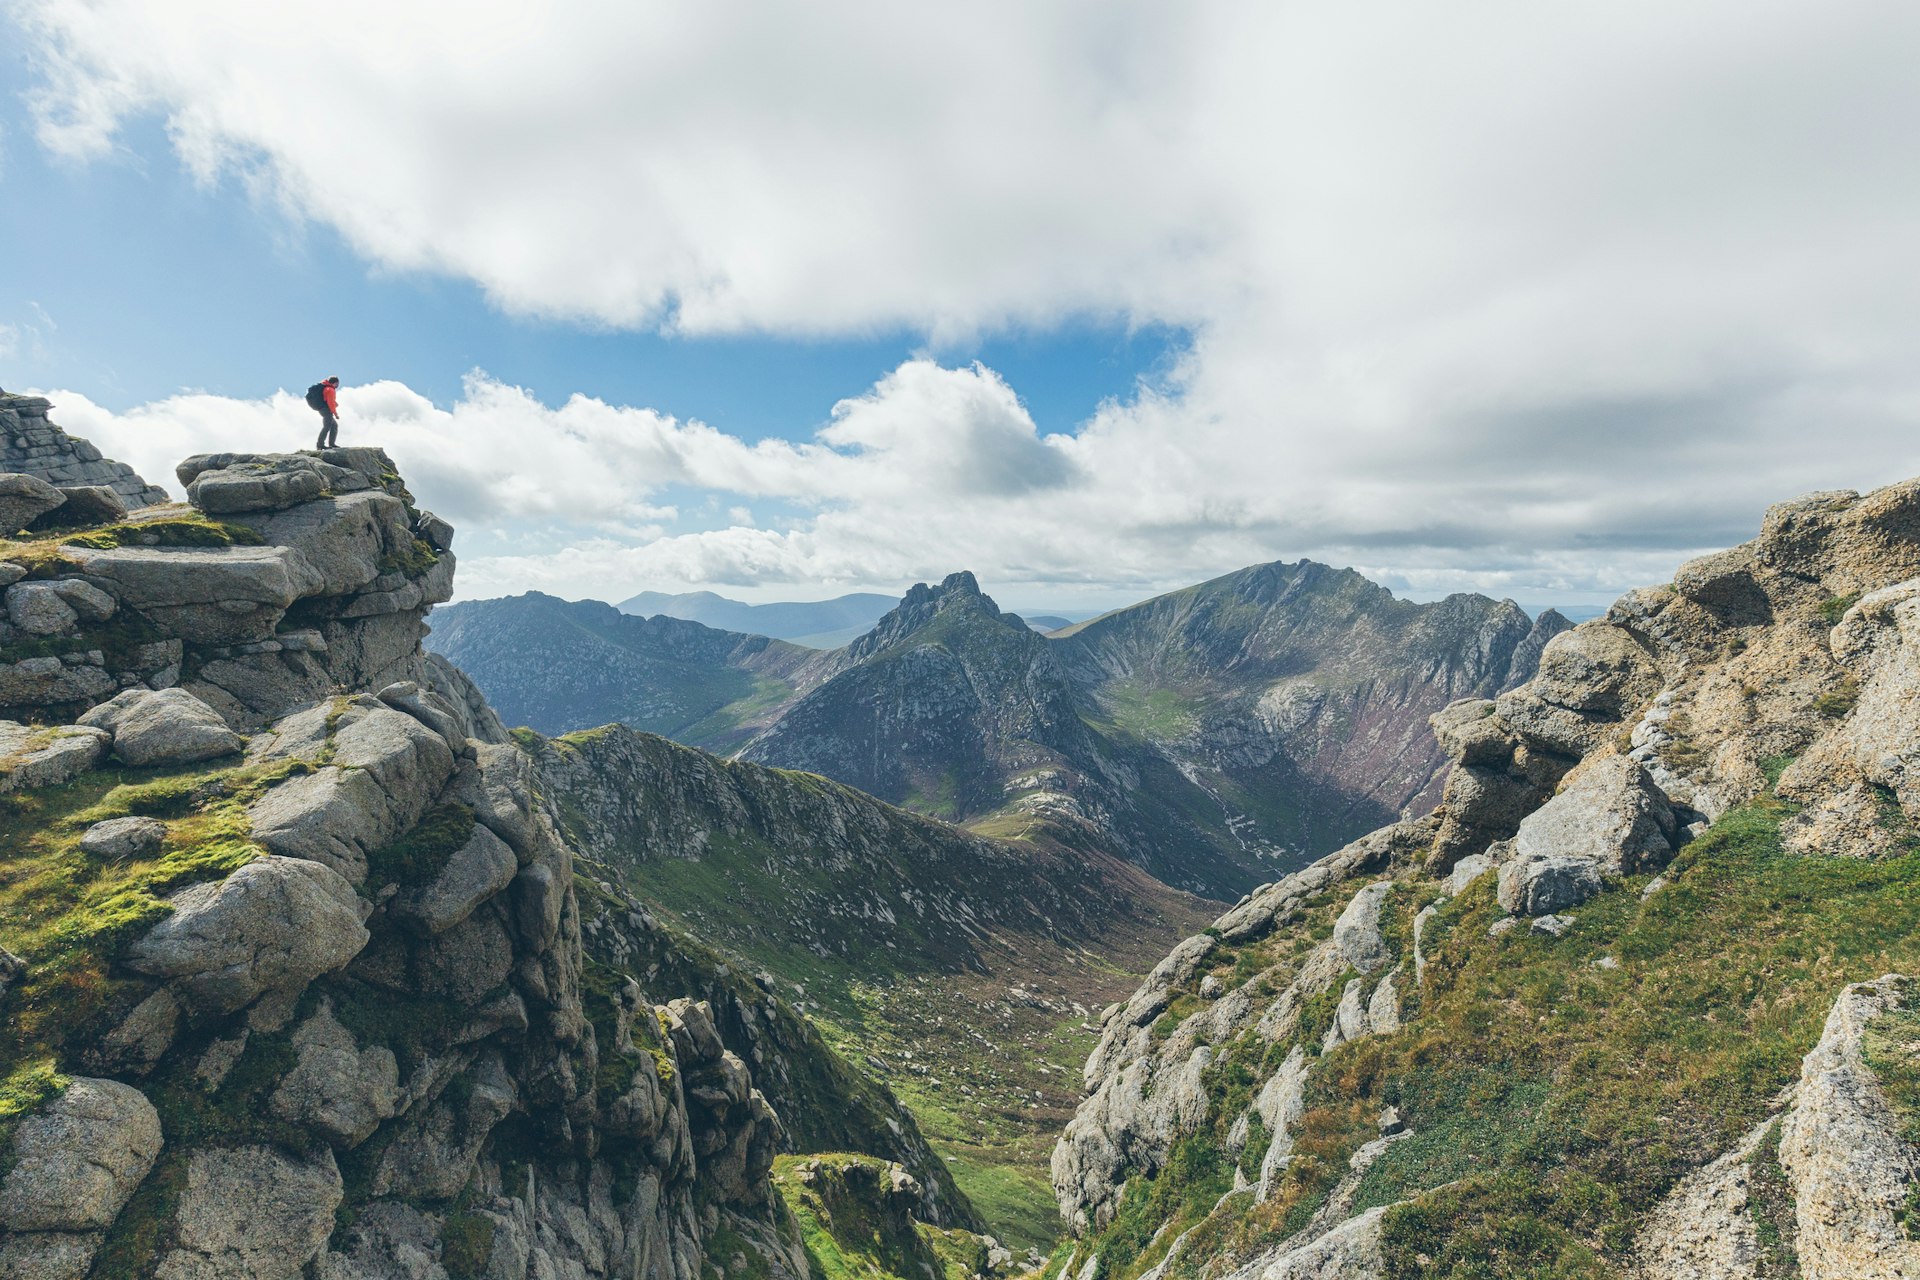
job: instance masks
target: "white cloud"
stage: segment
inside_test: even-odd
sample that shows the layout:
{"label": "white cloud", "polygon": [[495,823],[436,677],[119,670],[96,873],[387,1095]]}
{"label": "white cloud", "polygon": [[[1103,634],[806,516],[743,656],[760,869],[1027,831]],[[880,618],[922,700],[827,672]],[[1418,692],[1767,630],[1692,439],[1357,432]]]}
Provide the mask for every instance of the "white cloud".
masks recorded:
{"label": "white cloud", "polygon": [[[1724,523],[1740,537],[1766,498],[1807,487],[1807,479],[1725,477],[1702,493],[1697,471],[1681,465],[1623,499],[1584,489],[1580,468],[1600,465],[1607,441],[1569,458],[1567,473],[1521,479],[1490,465],[1478,479],[1449,471],[1423,481],[1399,474],[1321,495],[1289,471],[1286,458],[1316,443],[1282,435],[1240,444],[1239,466],[1216,470],[1206,457],[1219,444],[1187,419],[1188,403],[1147,396],[1109,409],[1076,438],[1040,436],[1002,378],[981,366],[953,369],[916,359],[889,373],[864,395],[839,403],[815,442],[750,444],[702,424],[577,396],[556,408],[476,372],[458,403],[442,408],[397,382],[341,388],[343,443],[375,442],[389,450],[420,502],[462,526],[462,598],[537,590],[614,599],[647,587],[713,587],[752,595],[900,585],[969,566],[999,591],[1063,601],[1142,594],[1261,560],[1298,554],[1351,565],[1417,594],[1480,588],[1536,600],[1590,596],[1622,583],[1663,580],[1705,524]],[[56,421],[153,478],[171,479],[173,462],[191,453],[301,448],[318,420],[293,392],[254,402],[186,394],[116,415],[72,391],[52,391]],[[792,514],[768,528],[747,503],[769,499]],[[665,500],[675,493],[706,495],[689,509]],[[1368,467],[1388,473],[1404,461],[1380,455]]]}
{"label": "white cloud", "polygon": [[[378,267],[467,276],[514,311],[702,333],[861,334],[899,323],[944,338],[1086,314],[1189,327],[1195,340],[1170,386],[1107,406],[1074,437],[1041,437],[997,374],[915,361],[840,405],[815,443],[750,445],[698,424],[578,398],[556,408],[481,378],[448,410],[392,383],[350,390],[346,431],[374,428],[454,519],[585,530],[566,551],[471,562],[466,589],[543,581],[605,595],[605,582],[897,581],[965,563],[997,581],[1164,583],[1283,553],[1351,558],[1416,583],[1628,584],[1750,530],[1765,502],[1814,486],[1866,486],[1920,470],[1912,334],[1920,329],[1919,8],[1893,0],[1813,5],[1493,2],[982,3],[954,13],[915,5],[470,5],[451,23],[440,5],[362,0],[12,0],[36,47],[41,142],[73,156],[110,152],[125,119],[159,112],[183,160],[208,180],[235,173],[279,208],[332,226]],[[125,416],[132,449],[219,435],[299,443],[312,425],[295,399],[221,408],[184,398]],[[679,488],[789,503],[798,517],[698,530],[659,514]]]}

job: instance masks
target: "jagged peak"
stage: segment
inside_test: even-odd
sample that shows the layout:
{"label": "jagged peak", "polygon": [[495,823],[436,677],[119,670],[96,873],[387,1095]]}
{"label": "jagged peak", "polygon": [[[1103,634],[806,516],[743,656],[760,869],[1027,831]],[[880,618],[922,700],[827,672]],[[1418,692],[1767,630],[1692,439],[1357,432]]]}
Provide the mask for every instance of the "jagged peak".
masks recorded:
{"label": "jagged peak", "polygon": [[880,619],[871,631],[848,645],[843,652],[850,662],[858,662],[908,641],[943,615],[975,615],[993,623],[1031,634],[1025,623],[1015,615],[1003,612],[991,598],[982,592],[976,577],[971,571],[961,570],[947,576],[936,586],[924,582],[916,583],[905,592],[899,604]]}

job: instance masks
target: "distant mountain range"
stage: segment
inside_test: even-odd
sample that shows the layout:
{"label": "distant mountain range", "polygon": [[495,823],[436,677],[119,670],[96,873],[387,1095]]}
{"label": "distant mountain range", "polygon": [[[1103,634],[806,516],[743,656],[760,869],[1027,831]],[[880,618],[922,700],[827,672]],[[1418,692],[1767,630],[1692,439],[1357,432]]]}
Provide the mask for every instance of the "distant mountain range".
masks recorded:
{"label": "distant mountain range", "polygon": [[[899,602],[896,596],[871,593],[853,593],[826,600],[749,604],[706,591],[675,594],[645,591],[618,603],[618,611],[641,617],[663,616],[697,622],[717,629],[770,637],[817,649],[837,649],[865,634]],[[1076,619],[1053,613],[1026,618],[1032,628],[1045,632],[1070,626]]]}
{"label": "distant mountain range", "polygon": [[772,721],[798,692],[792,675],[820,655],[817,651],[760,635],[743,635],[669,617],[637,618],[598,601],[569,602],[534,591],[519,596],[448,606],[434,613],[428,649],[451,657],[483,688],[500,692],[495,708],[505,721],[555,735],[616,721],[714,751],[731,752]]}
{"label": "distant mountain range", "polygon": [[872,593],[853,593],[822,601],[749,604],[704,591],[678,594],[645,591],[620,602],[616,607],[624,613],[646,618],[658,615],[697,622],[717,629],[771,637],[818,649],[837,649],[869,630],[897,602],[895,597]]}
{"label": "distant mountain range", "polygon": [[1403,601],[1356,573],[1307,562],[1253,567],[1043,636],[985,596],[970,573],[915,587],[852,644],[825,652],[664,617],[636,618],[595,602],[568,603],[536,593],[439,609],[428,646],[467,670],[505,717],[552,735],[616,721],[756,762],[820,773],[899,805],[1003,836],[1033,835],[1121,855],[1181,889],[1228,899],[1371,828],[1436,802],[1442,758],[1425,718],[1454,698],[1490,695],[1530,677],[1544,643],[1568,624],[1552,610],[1533,620],[1513,602],[1463,594],[1425,605]]}

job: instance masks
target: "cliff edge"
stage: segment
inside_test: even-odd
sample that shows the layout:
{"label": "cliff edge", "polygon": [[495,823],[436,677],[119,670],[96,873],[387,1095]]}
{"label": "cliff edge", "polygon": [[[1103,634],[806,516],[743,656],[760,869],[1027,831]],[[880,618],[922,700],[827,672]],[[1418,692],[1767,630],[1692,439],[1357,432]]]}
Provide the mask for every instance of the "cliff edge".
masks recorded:
{"label": "cliff edge", "polygon": [[769,1176],[789,1133],[767,1092],[837,1110],[839,1131],[872,1137],[871,1157],[898,1162],[920,1221],[964,1229],[973,1219],[898,1103],[833,1055],[793,1009],[664,926],[569,847],[526,756],[462,675],[419,649],[426,613],[452,586],[451,527],[415,506],[390,459],[379,449],[197,457],[179,467],[190,504],[155,503],[31,529],[60,503],[35,476],[0,475],[0,577],[0,851],[0,1276],[427,1277],[806,1275],[806,1243]]}

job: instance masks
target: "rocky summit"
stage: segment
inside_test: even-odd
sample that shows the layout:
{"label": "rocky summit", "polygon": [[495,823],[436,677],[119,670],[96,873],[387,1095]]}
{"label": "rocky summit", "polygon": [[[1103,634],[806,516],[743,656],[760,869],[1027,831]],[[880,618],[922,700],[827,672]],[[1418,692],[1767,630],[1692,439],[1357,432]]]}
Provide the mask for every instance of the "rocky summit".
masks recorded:
{"label": "rocky summit", "polygon": [[[790,1002],[685,936],[575,849],[541,773],[462,674],[420,650],[426,611],[450,590],[452,529],[414,504],[390,459],[376,448],[301,454],[205,455],[180,464],[189,503],[154,502],[0,541],[7,619],[0,633],[6,719],[0,724],[0,1275],[11,1277],[595,1277],[802,1276],[848,1215],[882,1208],[927,1251],[961,1249],[983,1272],[1011,1265],[898,1100],[835,1053]],[[853,1153],[777,1184],[774,1165],[799,1136]],[[798,1219],[785,1198],[817,1195],[830,1176],[832,1212]]]}

